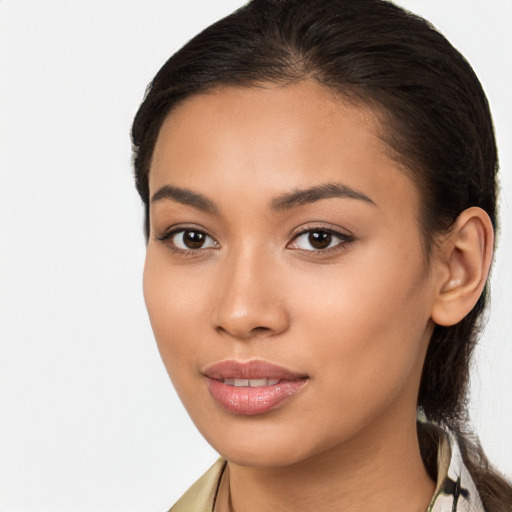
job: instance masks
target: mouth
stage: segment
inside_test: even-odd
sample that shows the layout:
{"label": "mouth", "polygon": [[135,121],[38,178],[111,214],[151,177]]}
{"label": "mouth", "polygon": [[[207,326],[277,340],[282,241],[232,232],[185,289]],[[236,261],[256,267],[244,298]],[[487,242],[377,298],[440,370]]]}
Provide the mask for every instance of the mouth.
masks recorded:
{"label": "mouth", "polygon": [[207,380],[207,384],[212,398],[225,410],[234,414],[251,416],[268,412],[274,409],[298,394],[304,387],[308,380],[308,376],[265,361],[255,360],[244,362],[229,360],[215,364],[209,367],[203,372]]}

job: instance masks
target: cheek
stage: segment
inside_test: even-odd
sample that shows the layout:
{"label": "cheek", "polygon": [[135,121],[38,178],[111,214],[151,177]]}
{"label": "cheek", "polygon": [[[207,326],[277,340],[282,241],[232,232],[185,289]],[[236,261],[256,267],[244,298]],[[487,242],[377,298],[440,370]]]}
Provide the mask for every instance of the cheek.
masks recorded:
{"label": "cheek", "polygon": [[147,251],[143,280],[144,297],[150,320],[159,351],[171,378],[177,368],[187,366],[199,349],[201,341],[204,337],[198,335],[199,329],[204,323],[204,314],[202,310],[204,287],[195,285],[189,271],[183,268],[172,268],[166,263],[159,250],[154,248],[149,245]]}
{"label": "cheek", "polygon": [[380,250],[378,254],[370,254],[350,263],[329,275],[330,279],[317,279],[316,292],[301,301],[299,315],[307,323],[302,327],[309,332],[308,338],[313,343],[319,374],[334,389],[341,384],[344,388],[343,393],[349,401],[357,401],[366,390],[375,396],[396,393],[420,362],[430,330],[428,306],[425,299],[428,294],[428,271],[422,263],[421,254],[405,252]]}

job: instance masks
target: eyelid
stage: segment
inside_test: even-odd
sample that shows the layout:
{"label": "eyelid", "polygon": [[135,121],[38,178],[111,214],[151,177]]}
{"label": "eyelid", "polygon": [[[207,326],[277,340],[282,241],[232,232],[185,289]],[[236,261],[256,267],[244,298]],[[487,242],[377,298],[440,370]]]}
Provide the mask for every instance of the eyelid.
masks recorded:
{"label": "eyelid", "polygon": [[155,239],[163,241],[169,238],[176,233],[182,231],[187,231],[187,230],[200,232],[213,238],[214,238],[204,227],[194,224],[176,224],[166,227],[160,234],[156,233],[154,234]]}
{"label": "eyelid", "polygon": [[[345,248],[356,240],[355,236],[351,233],[338,227],[334,227],[320,224],[309,225],[310,224],[301,227],[290,235],[291,239],[287,246],[289,249],[300,251],[307,253],[325,254],[329,252]],[[299,238],[304,235],[315,231],[328,233],[339,239],[340,242],[331,247],[328,247],[324,249],[318,249],[312,248],[311,250],[295,247],[290,247],[290,245]]]}
{"label": "eyelid", "polygon": [[[205,229],[197,225],[189,224],[185,225],[181,224],[170,226],[164,230],[162,234],[155,234],[155,239],[159,242],[161,242],[168,246],[170,250],[176,253],[184,255],[190,255],[215,248],[221,247],[219,243],[214,236],[213,236]],[[215,247],[202,247],[195,249],[183,249],[178,247],[172,242],[172,238],[179,233],[186,231],[192,231],[200,233],[213,240]]]}

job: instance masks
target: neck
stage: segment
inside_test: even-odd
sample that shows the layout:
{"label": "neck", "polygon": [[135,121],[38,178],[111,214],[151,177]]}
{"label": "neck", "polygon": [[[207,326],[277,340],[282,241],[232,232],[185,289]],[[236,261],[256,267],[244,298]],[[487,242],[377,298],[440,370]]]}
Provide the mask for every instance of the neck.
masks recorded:
{"label": "neck", "polygon": [[242,467],[229,462],[218,496],[216,512],[284,512],[300,510],[305,512],[321,510],[325,512],[338,511],[357,512],[384,511],[403,512],[423,512],[432,498],[435,486],[425,470],[420,453],[415,420],[398,424],[394,421],[389,430],[381,426],[360,433],[348,442],[290,466],[282,467]]}

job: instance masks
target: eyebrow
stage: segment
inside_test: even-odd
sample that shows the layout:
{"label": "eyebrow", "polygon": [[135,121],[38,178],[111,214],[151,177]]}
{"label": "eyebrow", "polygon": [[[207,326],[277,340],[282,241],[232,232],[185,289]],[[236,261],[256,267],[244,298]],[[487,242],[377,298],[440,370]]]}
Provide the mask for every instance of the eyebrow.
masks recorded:
{"label": "eyebrow", "polygon": [[171,200],[186,205],[191,206],[197,209],[210,213],[218,213],[218,209],[215,203],[202,194],[191,191],[191,190],[169,185],[166,185],[159,188],[151,198],[151,204],[166,199]]}
{"label": "eyebrow", "polygon": [[298,190],[283,194],[271,201],[271,207],[273,211],[277,212],[312,203],[325,199],[336,198],[347,198],[360,200],[376,206],[375,202],[365,194],[343,184],[337,183],[328,183],[301,190]]}
{"label": "eyebrow", "polygon": [[[304,189],[285,193],[277,197],[271,201],[271,209],[275,212],[279,212],[319,201],[324,199],[337,198],[347,198],[360,200],[376,206],[375,202],[365,194],[343,184],[337,183],[327,183]],[[186,189],[170,185],[164,185],[151,197],[151,204],[166,199],[190,206],[203,211],[216,214],[219,212],[217,205],[211,200],[202,194]]]}

